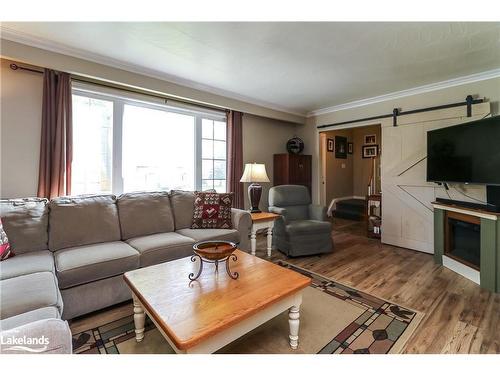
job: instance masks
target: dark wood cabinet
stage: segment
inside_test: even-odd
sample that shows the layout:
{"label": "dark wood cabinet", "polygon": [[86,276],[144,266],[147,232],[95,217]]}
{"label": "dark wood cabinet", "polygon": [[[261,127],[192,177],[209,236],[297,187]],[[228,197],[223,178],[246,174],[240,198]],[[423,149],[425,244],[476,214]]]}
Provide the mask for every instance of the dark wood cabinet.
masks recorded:
{"label": "dark wood cabinet", "polygon": [[274,154],[274,161],[273,174],[274,178],[273,183],[275,185],[286,185],[284,184],[303,185],[307,187],[311,193],[312,169],[312,159],[311,155],[281,154]]}

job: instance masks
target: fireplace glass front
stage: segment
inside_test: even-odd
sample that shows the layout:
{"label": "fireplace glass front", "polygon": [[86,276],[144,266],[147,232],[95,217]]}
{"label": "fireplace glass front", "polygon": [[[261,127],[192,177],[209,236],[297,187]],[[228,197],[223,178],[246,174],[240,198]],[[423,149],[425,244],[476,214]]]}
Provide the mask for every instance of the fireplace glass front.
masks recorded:
{"label": "fireplace glass front", "polygon": [[458,261],[464,264],[479,270],[480,266],[480,223],[478,222],[465,221],[456,218],[448,217],[447,245],[445,250],[445,254]]}

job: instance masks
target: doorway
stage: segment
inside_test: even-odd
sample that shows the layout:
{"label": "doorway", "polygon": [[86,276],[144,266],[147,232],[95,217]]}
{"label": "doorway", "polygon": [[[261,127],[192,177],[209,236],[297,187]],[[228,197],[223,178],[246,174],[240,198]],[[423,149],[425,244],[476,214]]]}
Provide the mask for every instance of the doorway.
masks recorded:
{"label": "doorway", "polygon": [[381,230],[381,199],[375,200],[381,193],[380,165],[381,143],[381,124],[362,126],[330,130],[319,133],[321,162],[321,189],[320,196],[328,210],[328,215],[332,220],[334,231],[362,236],[380,238]]}

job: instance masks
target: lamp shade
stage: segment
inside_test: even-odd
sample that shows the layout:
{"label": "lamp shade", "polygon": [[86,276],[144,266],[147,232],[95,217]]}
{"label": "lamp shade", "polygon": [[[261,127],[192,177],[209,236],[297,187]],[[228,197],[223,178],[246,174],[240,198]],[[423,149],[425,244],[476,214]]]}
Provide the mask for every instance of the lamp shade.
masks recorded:
{"label": "lamp shade", "polygon": [[240,181],[241,182],[253,183],[254,182],[258,183],[263,182],[270,182],[265,169],[265,164],[250,163],[245,165],[244,173]]}

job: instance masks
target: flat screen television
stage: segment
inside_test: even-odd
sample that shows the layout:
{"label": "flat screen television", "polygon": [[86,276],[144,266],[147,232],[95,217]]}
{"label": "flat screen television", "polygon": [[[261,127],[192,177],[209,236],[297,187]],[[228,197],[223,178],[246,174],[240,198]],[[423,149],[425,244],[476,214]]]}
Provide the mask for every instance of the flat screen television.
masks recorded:
{"label": "flat screen television", "polygon": [[500,116],[489,118],[430,131],[427,134],[427,181],[432,182],[470,183],[492,185],[500,185]]}

